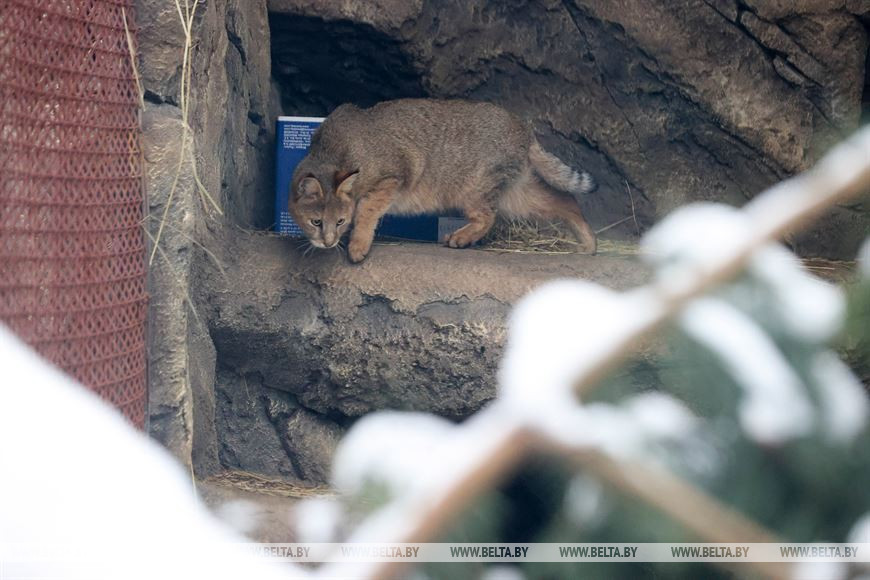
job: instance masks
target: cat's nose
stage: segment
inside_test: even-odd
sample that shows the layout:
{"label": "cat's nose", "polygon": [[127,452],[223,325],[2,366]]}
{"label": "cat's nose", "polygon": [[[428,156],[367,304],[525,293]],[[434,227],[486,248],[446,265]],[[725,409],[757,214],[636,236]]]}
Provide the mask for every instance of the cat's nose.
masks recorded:
{"label": "cat's nose", "polygon": [[334,247],[338,241],[338,236],[333,233],[325,233],[323,237],[324,245],[328,248]]}

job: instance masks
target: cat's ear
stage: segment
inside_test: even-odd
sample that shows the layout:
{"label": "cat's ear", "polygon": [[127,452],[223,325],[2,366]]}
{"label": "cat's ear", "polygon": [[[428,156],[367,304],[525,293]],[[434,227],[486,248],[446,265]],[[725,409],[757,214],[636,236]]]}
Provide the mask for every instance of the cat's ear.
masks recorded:
{"label": "cat's ear", "polygon": [[323,193],[322,187],[317,179],[309,176],[301,180],[294,193],[296,201],[307,197],[321,197]]}
{"label": "cat's ear", "polygon": [[358,170],[341,180],[336,190],[336,193],[341,196],[345,196],[350,197],[350,193],[354,183],[356,179],[359,174]]}

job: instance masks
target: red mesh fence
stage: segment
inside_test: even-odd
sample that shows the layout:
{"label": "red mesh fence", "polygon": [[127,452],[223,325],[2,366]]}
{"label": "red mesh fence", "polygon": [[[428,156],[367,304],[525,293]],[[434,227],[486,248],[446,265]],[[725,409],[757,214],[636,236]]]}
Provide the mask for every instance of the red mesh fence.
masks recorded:
{"label": "red mesh fence", "polygon": [[143,203],[137,88],[125,30],[123,9],[132,35],[130,0],[0,0],[0,320],[47,358],[117,407],[140,428],[145,418],[146,382],[145,333],[146,305],[144,241],[142,229]]}

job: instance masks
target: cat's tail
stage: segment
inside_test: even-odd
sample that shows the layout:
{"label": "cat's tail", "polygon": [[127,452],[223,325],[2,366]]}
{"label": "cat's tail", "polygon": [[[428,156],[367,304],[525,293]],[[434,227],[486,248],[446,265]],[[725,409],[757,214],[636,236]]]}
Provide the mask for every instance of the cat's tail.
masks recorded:
{"label": "cat's tail", "polygon": [[560,159],[544,150],[537,141],[534,141],[529,150],[529,159],[533,169],[547,184],[558,190],[569,193],[575,196],[587,194],[597,189],[597,184],[590,174],[584,171],[576,171],[564,163]]}

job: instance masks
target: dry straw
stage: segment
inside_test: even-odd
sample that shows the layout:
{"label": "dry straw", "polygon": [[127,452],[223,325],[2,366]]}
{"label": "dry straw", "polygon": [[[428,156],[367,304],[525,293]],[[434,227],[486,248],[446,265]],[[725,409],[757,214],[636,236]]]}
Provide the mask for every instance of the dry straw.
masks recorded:
{"label": "dry straw", "polygon": [[335,492],[324,486],[302,486],[290,484],[285,481],[266,477],[260,474],[239,470],[231,470],[210,476],[202,481],[203,484],[230,488],[256,494],[290,498],[323,497],[333,496]]}
{"label": "dry straw", "polygon": [[153,262],[168,216],[181,174],[183,166],[188,165],[201,198],[206,202],[219,214],[223,213],[220,207],[204,186],[198,174],[196,159],[194,134],[189,122],[192,68],[193,33],[194,17],[201,0],[194,0],[192,4],[188,0],[184,0],[183,8],[180,0],[174,0],[184,34],[181,77],[179,91],[179,107],[181,111],[182,131],[179,156],[170,190],[166,200],[157,233],[154,238],[152,251],[149,260],[149,265]]}

